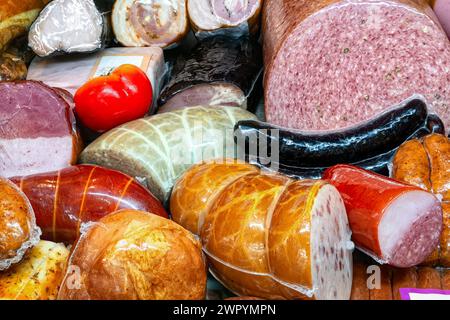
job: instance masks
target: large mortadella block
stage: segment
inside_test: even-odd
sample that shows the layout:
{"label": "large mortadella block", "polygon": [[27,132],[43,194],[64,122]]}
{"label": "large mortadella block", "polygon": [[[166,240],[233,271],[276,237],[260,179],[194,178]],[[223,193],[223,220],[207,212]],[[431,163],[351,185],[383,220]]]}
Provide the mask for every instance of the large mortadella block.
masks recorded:
{"label": "large mortadella block", "polygon": [[248,164],[232,162],[218,164],[211,162],[194,166],[183,175],[174,188],[171,200],[171,209],[175,221],[190,228],[201,236],[204,251],[208,257],[213,275],[229,289],[239,295],[273,299],[349,299],[352,280],[352,256],[353,244],[350,240],[351,235],[343,201],[336,189],[323,181],[294,181],[285,176],[265,173],[251,168]]}
{"label": "large mortadella block", "polygon": [[450,89],[448,85],[450,78],[450,42],[426,0],[378,0],[362,1],[340,0],[265,0],[263,12],[263,29],[265,64],[265,109],[268,122],[285,127],[312,131],[348,128],[374,117],[416,93],[424,95],[433,111],[442,118],[448,131],[450,127]]}
{"label": "large mortadella block", "polygon": [[81,142],[77,131],[75,118],[71,108],[65,99],[60,95],[58,91],[39,82],[31,81],[21,81],[19,82],[0,82],[0,138],[0,176],[10,177],[20,175],[27,175],[57,170],[67,167],[76,162]]}
{"label": "large mortadella block", "polygon": [[[82,235],[74,247],[68,263],[68,271],[62,283],[58,298],[62,300],[197,300],[204,299],[206,292],[206,267],[201,248],[201,244],[191,233],[172,221],[147,212],[131,210],[123,210],[111,214],[90,226]],[[79,269],[78,286],[73,287],[73,275],[69,269]]]}
{"label": "large mortadella block", "polygon": [[36,216],[36,222],[43,232],[42,239],[72,244],[80,234],[80,230],[88,223],[94,222],[111,213],[121,209],[132,209],[150,212],[168,218],[167,214],[161,203],[144,187],[132,178],[120,172],[96,166],[84,165],[77,165],[57,171],[29,176],[11,178],[13,182],[23,191],[30,201]]}
{"label": "large mortadella block", "polygon": [[167,201],[175,180],[179,177],[192,165],[213,159],[237,158],[237,153],[233,138],[233,126],[240,120],[257,118],[252,114],[239,108],[229,107],[192,107],[181,110],[160,114],[128,123],[114,129],[104,134],[85,149],[81,155],[81,162],[95,164],[118,170],[138,179],[159,199],[163,202]]}
{"label": "large mortadella block", "polygon": [[428,257],[437,246],[442,228],[442,208],[438,199],[432,194],[417,187],[408,185],[356,167],[347,165],[338,165],[327,170],[323,175],[323,179],[327,180],[338,189],[344,200],[352,232],[352,237],[356,244],[362,251],[367,253],[380,262],[389,264],[393,266],[405,268],[420,264]]}

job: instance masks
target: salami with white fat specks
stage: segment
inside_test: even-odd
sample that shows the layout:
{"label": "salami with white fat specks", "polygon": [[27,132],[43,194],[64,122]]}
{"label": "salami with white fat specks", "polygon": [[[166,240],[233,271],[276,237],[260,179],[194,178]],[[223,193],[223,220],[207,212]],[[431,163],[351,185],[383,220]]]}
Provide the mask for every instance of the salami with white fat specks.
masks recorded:
{"label": "salami with white fat specks", "polygon": [[263,12],[263,29],[265,64],[265,104],[267,121],[285,127],[306,130],[322,130],[346,128],[375,117],[384,110],[415,94],[423,94],[432,108],[443,120],[447,128],[450,128],[450,56],[450,43],[431,8],[425,0],[373,0],[369,1],[341,0],[266,0]]}

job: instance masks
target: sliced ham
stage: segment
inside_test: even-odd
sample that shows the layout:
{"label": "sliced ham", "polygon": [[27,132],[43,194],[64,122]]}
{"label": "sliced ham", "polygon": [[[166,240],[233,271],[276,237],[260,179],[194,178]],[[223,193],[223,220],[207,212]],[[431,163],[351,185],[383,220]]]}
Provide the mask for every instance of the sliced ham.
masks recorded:
{"label": "sliced ham", "polygon": [[76,129],[75,118],[69,105],[63,97],[54,89],[39,82],[31,81],[22,81],[20,82],[0,82],[0,89],[0,138],[0,176],[10,177],[20,175],[27,175],[57,170],[75,163],[80,149],[80,140]]}

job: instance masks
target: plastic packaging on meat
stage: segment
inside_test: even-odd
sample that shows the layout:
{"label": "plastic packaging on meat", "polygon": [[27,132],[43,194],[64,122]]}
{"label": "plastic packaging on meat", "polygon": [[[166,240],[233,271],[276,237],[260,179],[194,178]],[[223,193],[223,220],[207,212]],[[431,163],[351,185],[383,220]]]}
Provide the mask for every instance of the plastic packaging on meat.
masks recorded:
{"label": "plastic packaging on meat", "polygon": [[336,189],[324,181],[316,180],[294,181],[285,176],[265,173],[248,164],[228,160],[197,165],[187,171],[177,182],[172,193],[170,204],[173,219],[201,237],[204,251],[208,258],[212,274],[229,289],[236,294],[271,299],[349,299],[352,279],[352,253],[354,246],[350,239],[351,235],[343,201]]}
{"label": "plastic packaging on meat", "polygon": [[[45,59],[37,57],[34,59],[29,68],[27,79],[32,80],[38,80],[43,82],[50,86],[64,89],[74,95],[76,90],[91,78],[109,73],[113,69],[123,64],[132,64],[141,68],[147,75],[151,82],[155,97],[158,96],[167,71],[162,50],[160,48],[150,47],[148,48],[110,48],[94,54],[82,56],[56,57],[49,59]],[[155,103],[150,113],[155,112],[156,103],[156,99],[154,99]]]}
{"label": "plastic packaging on meat", "polygon": [[[111,214],[86,228],[74,247],[68,263],[68,268],[57,299],[64,300],[197,300],[204,299],[206,292],[206,266],[199,241],[189,232],[172,221],[147,212],[131,210],[123,210]],[[74,271],[79,275],[76,279]],[[74,277],[76,282],[76,287],[73,282]]]}

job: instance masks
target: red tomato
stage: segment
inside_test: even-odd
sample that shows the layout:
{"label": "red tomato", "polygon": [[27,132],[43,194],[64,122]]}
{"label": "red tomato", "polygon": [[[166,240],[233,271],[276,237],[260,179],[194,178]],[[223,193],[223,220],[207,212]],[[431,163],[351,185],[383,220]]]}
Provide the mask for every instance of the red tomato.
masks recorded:
{"label": "red tomato", "polygon": [[104,132],[125,123],[145,116],[152,104],[153,94],[151,83],[146,74],[139,68],[132,65],[126,64],[120,66],[108,75],[97,77],[89,81],[79,88],[74,97],[75,105],[75,111],[84,126],[97,132]]}

